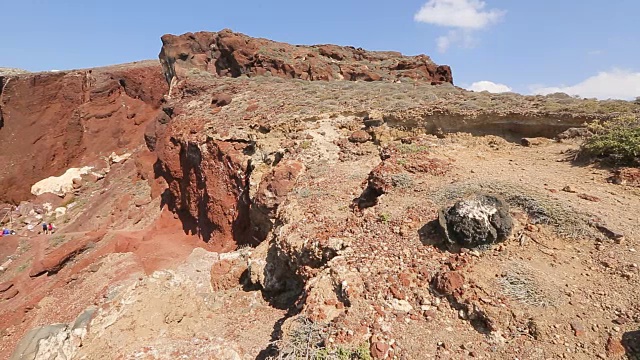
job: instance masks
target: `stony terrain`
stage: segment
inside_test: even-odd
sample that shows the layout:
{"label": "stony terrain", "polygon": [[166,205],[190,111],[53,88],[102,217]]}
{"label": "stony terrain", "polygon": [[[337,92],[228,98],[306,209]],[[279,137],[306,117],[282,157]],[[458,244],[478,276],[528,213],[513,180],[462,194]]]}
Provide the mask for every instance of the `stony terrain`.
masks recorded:
{"label": "stony terrain", "polygon": [[[452,85],[452,76],[425,56],[411,57],[332,46],[296,47],[228,32],[164,36],[160,60],[92,70],[2,77],[1,107],[5,122],[0,135],[16,149],[0,155],[0,165],[26,173],[22,181],[3,180],[0,218],[9,212],[17,236],[0,237],[0,359],[465,359],[611,359],[640,357],[639,245],[640,169],[611,168],[577,157],[585,122],[623,115],[640,116],[640,106],[631,102],[578,99],[564,95],[532,96],[467,92]],[[439,210],[477,193],[500,197],[511,220],[509,237],[502,243],[468,249],[448,245],[439,227]],[[33,183],[82,166],[93,166],[92,171],[73,180],[67,194],[28,195]],[[21,141],[21,130],[43,129],[38,141]],[[89,75],[96,81],[78,83],[86,97],[64,90]],[[60,138],[46,132],[50,124],[59,129],[79,126],[86,131],[60,131]],[[58,225],[52,236],[39,233],[42,220]],[[346,68],[371,71],[366,77],[345,76]],[[19,168],[20,155],[44,159]]]}

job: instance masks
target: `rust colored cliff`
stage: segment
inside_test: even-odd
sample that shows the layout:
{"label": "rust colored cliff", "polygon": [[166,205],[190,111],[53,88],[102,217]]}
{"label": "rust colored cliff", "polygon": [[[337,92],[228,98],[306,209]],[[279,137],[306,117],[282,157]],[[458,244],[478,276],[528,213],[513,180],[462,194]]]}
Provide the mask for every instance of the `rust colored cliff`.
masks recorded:
{"label": "rust colored cliff", "polygon": [[359,48],[330,45],[299,46],[258,38],[254,38],[227,30],[216,32],[206,32],[188,33],[178,36],[167,34],[162,37],[163,46],[160,55],[168,83],[175,77],[183,77],[185,71],[195,69],[223,76],[238,77],[242,75],[252,76],[270,74],[277,77],[310,80],[392,81],[404,78],[435,84],[446,83],[454,83],[450,66],[435,64],[427,55],[405,56],[398,52],[388,51],[369,51]]}
{"label": "rust colored cliff", "polygon": [[87,70],[27,74],[12,76],[0,76],[0,166],[3,170],[0,174],[0,202],[17,202],[29,198],[31,185],[46,177],[60,175],[70,167],[91,165],[113,152],[123,153],[143,144],[142,134],[146,123],[157,115],[161,99],[167,90],[160,66],[156,60],[138,63]]}

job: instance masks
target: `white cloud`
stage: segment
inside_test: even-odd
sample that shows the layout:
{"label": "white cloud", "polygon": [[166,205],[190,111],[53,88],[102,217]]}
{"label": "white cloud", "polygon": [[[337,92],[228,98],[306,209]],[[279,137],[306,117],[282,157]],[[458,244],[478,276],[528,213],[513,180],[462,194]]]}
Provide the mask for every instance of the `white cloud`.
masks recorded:
{"label": "white cloud", "polygon": [[562,92],[571,95],[576,95],[589,98],[594,97],[600,99],[623,99],[630,100],[640,96],[640,72],[634,72],[626,70],[616,69],[606,72],[601,72],[596,75],[592,76],[577,84],[570,86],[544,87],[536,86],[532,86],[531,89],[534,94],[540,94],[544,95],[558,92]]}
{"label": "white cloud", "polygon": [[484,11],[486,2],[478,0],[429,0],[414,16],[415,21],[441,26],[448,27],[471,29],[482,29],[493,23],[498,22],[506,13],[506,11],[495,9]]}
{"label": "white cloud", "polygon": [[510,87],[504,84],[496,83],[489,81],[479,81],[474,83],[466,89],[478,92],[487,91],[493,93],[498,93],[511,92],[512,90]]}
{"label": "white cloud", "polygon": [[460,44],[465,47],[473,47],[476,42],[473,33],[500,21],[505,15],[507,11],[496,9],[489,9],[485,10],[486,2],[479,0],[429,0],[414,16],[415,21],[443,27],[454,28],[445,35],[441,36],[436,39],[439,52],[445,52],[452,44]]}
{"label": "white cloud", "polygon": [[437,47],[439,52],[446,52],[451,45],[458,43],[463,47],[468,48],[474,47],[477,42],[473,35],[470,31],[460,30],[451,30],[445,35],[441,36],[436,39]]}

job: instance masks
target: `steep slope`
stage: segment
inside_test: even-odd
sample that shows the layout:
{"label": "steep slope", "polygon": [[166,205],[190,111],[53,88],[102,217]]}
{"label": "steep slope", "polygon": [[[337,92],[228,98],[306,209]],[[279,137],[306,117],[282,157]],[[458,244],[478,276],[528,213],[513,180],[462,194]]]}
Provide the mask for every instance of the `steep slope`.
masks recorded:
{"label": "steep slope", "polygon": [[0,142],[2,146],[0,153],[0,166],[3,170],[0,174],[0,201],[17,203],[30,197],[30,187],[36,182],[49,176],[59,176],[69,167],[97,164],[104,157],[115,151],[119,153],[130,151],[141,144],[144,125],[157,115],[162,97],[167,92],[167,86],[162,76],[160,65],[154,61],[149,61],[110,67],[73,71],[26,74],[11,76],[0,76]]}

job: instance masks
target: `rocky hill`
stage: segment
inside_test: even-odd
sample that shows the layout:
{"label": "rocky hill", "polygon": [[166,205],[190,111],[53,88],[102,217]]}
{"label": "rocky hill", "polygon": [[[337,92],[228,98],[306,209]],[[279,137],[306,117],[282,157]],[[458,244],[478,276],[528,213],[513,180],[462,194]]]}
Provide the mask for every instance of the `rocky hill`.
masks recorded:
{"label": "rocky hill", "polygon": [[166,35],[162,37],[163,46],[159,56],[169,83],[175,75],[179,76],[189,69],[196,69],[224,76],[238,77],[244,75],[249,76],[264,75],[307,80],[395,81],[401,79],[421,81],[434,84],[453,83],[453,77],[449,66],[435,64],[427,55],[405,56],[397,52],[367,51],[361,48],[345,47],[333,45],[297,46],[265,39],[253,38],[226,29],[219,32],[207,32],[189,33],[178,36]]}
{"label": "rocky hill", "polygon": [[[584,123],[623,116],[640,118],[640,106],[631,102],[578,99],[560,94],[546,96],[476,93],[454,87],[449,67],[434,65],[427,56],[412,57],[336,46],[293,46],[226,31],[164,36],[160,60],[89,70],[0,77],[3,126],[0,130],[3,199],[13,204],[0,205],[0,222],[18,232],[0,239],[0,359],[102,359],[106,358],[191,359],[461,359],[632,358],[640,353],[638,280],[640,172],[637,168],[615,169],[580,161],[576,155],[587,132]],[[56,193],[30,194],[31,186],[52,175]],[[54,235],[40,232],[42,221],[56,224]]]}

